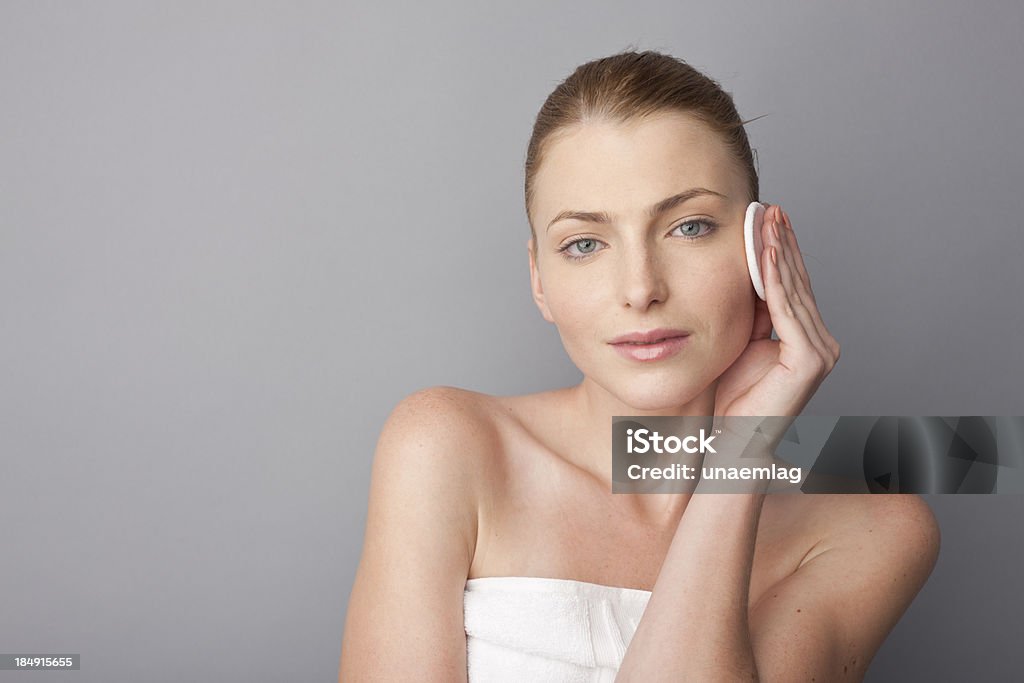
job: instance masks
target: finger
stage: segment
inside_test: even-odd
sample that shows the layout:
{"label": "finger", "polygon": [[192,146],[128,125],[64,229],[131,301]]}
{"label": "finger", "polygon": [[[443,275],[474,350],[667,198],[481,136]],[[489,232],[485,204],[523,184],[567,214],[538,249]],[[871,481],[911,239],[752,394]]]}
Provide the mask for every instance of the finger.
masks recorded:
{"label": "finger", "polygon": [[794,231],[788,214],[780,208],[782,218],[781,222],[787,229],[788,236],[793,238],[793,246],[799,256],[796,269],[806,286],[810,289],[810,281],[808,273],[803,263],[802,256],[796,244]]}
{"label": "finger", "polygon": [[781,252],[785,257],[786,261],[793,276],[794,291],[801,302],[814,297],[809,291],[809,281],[801,274],[796,262],[800,257],[796,245],[794,232],[786,226],[781,220],[776,224],[782,246]]}
{"label": "finger", "polygon": [[832,356],[838,356],[838,343],[831,337],[820,315],[802,256],[795,233],[789,220],[788,214],[780,208],[780,213],[782,220],[782,237],[791,271],[799,274],[793,281],[797,295],[808,309],[819,335]]}
{"label": "finger", "polygon": [[[786,293],[781,274],[782,259],[774,245],[769,244],[763,251],[763,271],[765,275],[766,297],[773,324],[782,343],[794,347],[799,353],[819,353],[807,334],[804,326],[796,316],[796,312]],[[799,368],[790,367],[794,372]],[[781,355],[780,361],[785,362]]]}
{"label": "finger", "polygon": [[775,206],[776,210],[768,243],[776,246],[779,259],[783,261],[779,265],[781,278],[791,299],[794,304],[802,303],[807,296],[798,277],[790,240],[790,231],[785,228],[781,207]]}
{"label": "finger", "polygon": [[[808,334],[821,354],[823,359],[830,359],[834,356],[828,334],[820,317],[815,299],[808,285],[798,274],[797,262],[799,253],[795,246],[795,234],[783,225],[778,225],[781,241],[782,251],[785,262],[781,270],[783,281],[786,284],[798,316],[808,328]],[[834,360],[827,360],[830,368]]]}
{"label": "finger", "polygon": [[774,224],[773,241],[777,251],[777,264],[782,282],[795,316],[803,327],[806,335],[814,349],[815,355],[828,367],[831,354],[821,336],[806,304],[798,295],[795,282],[797,278],[790,266],[791,257],[787,258],[786,254],[788,250],[782,240],[782,234],[786,229],[778,224]]}
{"label": "finger", "polygon": [[801,275],[794,284],[798,284],[797,290],[808,309],[820,337],[831,354],[833,364],[838,357],[839,351],[839,344],[831,335],[821,317],[802,256],[795,233],[789,220],[789,215],[781,211],[786,230],[782,230],[784,243],[791,268]]}
{"label": "finger", "polygon": [[768,276],[766,263],[770,260],[770,247],[772,243],[771,222],[772,218],[769,214],[772,207],[768,207],[764,214],[759,228],[762,233],[761,238],[762,250],[759,258],[762,263],[760,268],[765,290],[766,299],[762,300],[758,297],[755,301],[755,315],[753,328],[751,336],[752,340],[770,339],[774,325],[771,310],[767,300]]}

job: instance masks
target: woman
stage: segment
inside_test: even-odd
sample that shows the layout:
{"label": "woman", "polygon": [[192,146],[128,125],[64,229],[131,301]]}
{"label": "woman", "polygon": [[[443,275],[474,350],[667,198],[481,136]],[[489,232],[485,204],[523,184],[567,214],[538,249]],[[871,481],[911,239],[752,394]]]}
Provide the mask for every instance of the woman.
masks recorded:
{"label": "woman", "polygon": [[937,557],[939,533],[930,509],[916,496],[713,494],[611,494],[611,417],[617,415],[798,416],[840,355],[817,309],[790,220],[777,205],[766,210],[761,261],[768,301],[757,298],[745,263],[742,232],[745,208],[758,198],[758,179],[747,137],[730,96],[713,81],[670,55],[629,52],[583,64],[548,97],[537,118],[526,161],[526,209],[532,230],[528,246],[533,297],[544,318],[556,325],[568,355],[585,376],[578,386],[523,396],[498,397],[447,387],[430,388],[405,398],[388,418],[375,453],[364,550],[350,598],[340,670],[341,681],[410,681],[820,681],[861,680],[875,652],[928,577]]}

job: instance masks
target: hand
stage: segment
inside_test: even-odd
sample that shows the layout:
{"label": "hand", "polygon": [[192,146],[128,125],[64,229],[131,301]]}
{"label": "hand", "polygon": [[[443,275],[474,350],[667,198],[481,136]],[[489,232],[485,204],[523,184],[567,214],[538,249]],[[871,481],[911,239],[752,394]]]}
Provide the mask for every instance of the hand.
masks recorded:
{"label": "hand", "polygon": [[[719,379],[715,402],[715,414],[723,416],[798,416],[840,357],[840,347],[823,323],[810,287],[810,282],[788,216],[776,205],[766,209],[762,226],[763,251],[761,257],[767,302],[757,298],[752,334],[748,346]],[[778,334],[779,340],[770,339],[773,325]],[[779,234],[776,238],[773,225]]]}

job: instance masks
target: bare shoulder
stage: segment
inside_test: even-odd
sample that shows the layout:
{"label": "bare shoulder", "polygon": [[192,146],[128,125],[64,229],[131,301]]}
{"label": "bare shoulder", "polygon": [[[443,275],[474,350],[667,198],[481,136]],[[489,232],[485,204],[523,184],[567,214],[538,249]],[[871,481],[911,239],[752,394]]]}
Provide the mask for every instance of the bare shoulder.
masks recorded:
{"label": "bare shoulder", "polygon": [[495,436],[492,415],[496,398],[485,394],[450,386],[434,386],[419,390],[403,398],[392,411],[384,427],[385,433],[398,433],[406,437],[410,432],[420,436],[430,436],[443,439],[447,437],[466,438],[486,438]]}
{"label": "bare shoulder", "polygon": [[872,572],[880,579],[888,579],[900,595],[908,604],[930,575],[937,561],[941,543],[941,532],[934,514],[925,499],[913,494],[865,494],[840,496],[845,499],[841,506],[847,508],[848,516],[844,519],[837,519],[831,544],[850,550],[850,561],[861,566],[867,572]]}
{"label": "bare shoulder", "polygon": [[473,497],[475,481],[487,467],[487,456],[498,446],[498,431],[495,426],[493,397],[484,394],[449,386],[434,386],[417,391],[403,398],[390,413],[382,429],[375,456],[374,471],[380,470],[383,476],[394,468],[414,471],[424,484],[435,484],[450,490],[458,486],[459,498],[464,502]]}
{"label": "bare shoulder", "polygon": [[430,387],[403,398],[390,413],[380,433],[373,459],[363,549],[350,596],[343,643],[340,676],[342,680],[465,680],[466,650],[462,608],[463,590],[475,551],[481,471],[494,438],[485,396],[451,387]]}
{"label": "bare shoulder", "polygon": [[[777,505],[782,519],[799,520],[800,528],[812,530],[808,537],[815,539],[795,570],[780,579],[753,605],[752,626],[758,651],[764,652],[764,674],[778,674],[808,665],[824,680],[840,680],[848,676],[860,681],[881,644],[925,584],[936,563],[940,545],[940,529],[930,507],[920,496],[907,494],[817,495],[798,496]],[[794,645],[785,656],[766,653],[786,642]]]}
{"label": "bare shoulder", "polygon": [[[940,532],[937,521],[930,507],[924,499],[914,494],[865,494],[841,496],[848,499],[847,504],[858,516],[853,519],[849,532],[863,534],[874,533],[876,529],[886,533],[889,537],[898,539],[902,545],[908,543],[915,549],[921,550],[932,549],[937,551],[940,541]],[[855,523],[862,520],[863,524]]]}
{"label": "bare shoulder", "polygon": [[386,489],[391,496],[407,500],[429,498],[431,508],[440,508],[450,522],[463,521],[456,527],[464,534],[471,553],[476,540],[478,509],[481,495],[503,449],[498,420],[500,409],[495,397],[451,386],[433,386],[415,392],[403,398],[390,413],[381,431],[374,457],[371,496]]}
{"label": "bare shoulder", "polygon": [[931,509],[921,496],[910,494],[815,494],[795,497],[803,499],[800,512],[809,525],[814,525],[825,544],[858,539],[863,543],[881,544],[892,543],[922,551],[931,549],[937,552],[940,539],[939,527]]}

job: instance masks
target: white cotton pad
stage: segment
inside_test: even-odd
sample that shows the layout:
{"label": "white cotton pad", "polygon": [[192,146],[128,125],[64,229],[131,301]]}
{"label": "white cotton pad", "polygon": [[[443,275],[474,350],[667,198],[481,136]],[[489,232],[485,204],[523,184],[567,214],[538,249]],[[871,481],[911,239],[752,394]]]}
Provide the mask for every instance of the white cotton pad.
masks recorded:
{"label": "white cotton pad", "polygon": [[751,202],[747,207],[744,224],[744,240],[747,263],[753,286],[760,299],[766,300],[765,288],[760,266],[760,259],[763,247],[761,227],[766,209],[765,205],[758,202]]}

